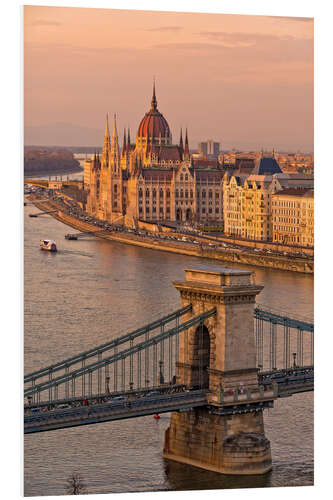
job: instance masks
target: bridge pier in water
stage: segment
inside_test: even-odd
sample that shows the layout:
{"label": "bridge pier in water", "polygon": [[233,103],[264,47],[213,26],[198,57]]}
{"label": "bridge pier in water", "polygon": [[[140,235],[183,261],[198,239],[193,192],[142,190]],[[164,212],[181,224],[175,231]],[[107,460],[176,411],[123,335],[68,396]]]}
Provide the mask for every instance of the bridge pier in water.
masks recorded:
{"label": "bridge pier in water", "polygon": [[[253,313],[256,295],[264,288],[254,283],[254,274],[250,271],[227,269],[216,271],[186,269],[186,281],[173,283],[180,293],[183,307],[192,304],[192,309],[183,318],[183,322],[215,307],[217,313],[199,325],[182,332],[177,367],[177,383],[184,384],[189,388],[197,386],[209,390],[206,407],[195,408],[189,411],[172,412],[170,425],[166,432],[163,454],[164,458],[188,464],[220,473],[241,475],[266,473],[272,468],[270,441],[265,437],[263,415],[263,402],[256,405],[250,394],[259,393]],[[229,393],[234,393],[234,403],[229,407],[230,411],[226,412],[223,397]],[[248,393],[251,404],[238,404],[238,393]]]}

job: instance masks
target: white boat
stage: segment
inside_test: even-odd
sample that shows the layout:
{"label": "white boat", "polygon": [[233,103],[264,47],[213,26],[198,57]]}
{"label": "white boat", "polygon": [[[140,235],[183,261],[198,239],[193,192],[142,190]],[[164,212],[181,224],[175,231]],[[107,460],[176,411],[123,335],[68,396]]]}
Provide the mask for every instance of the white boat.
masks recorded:
{"label": "white boat", "polygon": [[42,239],[44,240],[40,240],[40,246],[41,250],[45,250],[53,252],[55,252],[57,251],[57,247],[55,241],[47,239]]}

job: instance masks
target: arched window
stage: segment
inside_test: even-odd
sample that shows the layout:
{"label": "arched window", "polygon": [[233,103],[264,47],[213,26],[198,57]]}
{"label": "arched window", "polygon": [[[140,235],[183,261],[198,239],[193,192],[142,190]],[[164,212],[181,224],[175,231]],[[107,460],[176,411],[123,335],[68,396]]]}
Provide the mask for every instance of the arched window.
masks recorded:
{"label": "arched window", "polygon": [[139,198],[142,198],[143,194],[142,190],[140,187],[139,191],[138,195],[139,193]]}
{"label": "arched window", "polygon": [[149,198],[149,190],[147,187],[146,192],[146,198]]}
{"label": "arched window", "polygon": [[164,195],[164,193],[162,189],[160,189],[160,198],[163,199]]}
{"label": "arched window", "polygon": [[155,198],[156,198],[156,189],[154,188],[152,192],[152,197]]}
{"label": "arched window", "polygon": [[191,188],[190,193],[190,198],[193,198],[193,191]]}
{"label": "arched window", "polygon": [[176,198],[178,198],[179,194],[178,190],[177,188],[175,194]]}
{"label": "arched window", "polygon": [[183,181],[183,174],[181,174],[180,177],[180,181]]}
{"label": "arched window", "polygon": [[169,188],[166,192],[166,197],[169,198],[170,198],[170,192]]}
{"label": "arched window", "polygon": [[114,193],[117,194],[117,185],[114,185]]}
{"label": "arched window", "polygon": [[212,199],[212,190],[209,190],[209,199]]}
{"label": "arched window", "polygon": [[186,172],[185,177],[185,181],[188,181],[188,175]]}
{"label": "arched window", "polygon": [[202,198],[206,198],[206,192],[204,189],[202,192]]}
{"label": "arched window", "polygon": [[185,193],[185,198],[188,198],[188,191],[186,188]]}
{"label": "arched window", "polygon": [[181,189],[180,192],[180,197],[183,198],[183,189]]}

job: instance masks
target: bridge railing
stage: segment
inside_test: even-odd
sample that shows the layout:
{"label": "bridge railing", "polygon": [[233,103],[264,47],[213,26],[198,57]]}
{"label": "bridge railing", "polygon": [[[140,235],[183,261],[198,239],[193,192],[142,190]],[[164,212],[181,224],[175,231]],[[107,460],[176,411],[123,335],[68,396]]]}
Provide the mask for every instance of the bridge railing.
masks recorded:
{"label": "bridge railing", "polygon": [[261,306],[254,309],[254,317],[261,319],[268,322],[273,322],[280,325],[284,326],[286,325],[291,328],[296,328],[305,331],[313,332],[314,328],[313,322],[304,320],[303,319],[299,319],[295,317],[290,317],[282,313],[278,313],[272,309]]}
{"label": "bridge railing", "polygon": [[260,305],[260,307],[256,307],[254,311],[255,325],[255,336],[257,352],[257,362],[260,370],[274,370],[301,367],[306,365],[313,366],[314,362],[314,327],[313,322],[299,318],[291,317]]}
{"label": "bridge railing", "polygon": [[[99,394],[167,385],[174,385],[176,381],[180,334],[184,332],[185,350],[187,345],[187,332],[189,328],[203,322],[217,311],[214,309],[180,324],[181,317],[191,311],[191,304],[128,334],[26,375],[24,381],[26,385],[24,393],[29,403],[41,402],[41,398],[47,401],[89,396]],[[255,336],[259,371],[294,368],[306,365],[313,366],[313,325],[298,318],[292,318],[264,309],[260,306],[254,309]],[[174,320],[175,326],[169,327]]]}
{"label": "bridge railing", "polygon": [[[30,386],[24,391],[25,397],[40,401],[41,394],[49,390],[49,401],[60,399],[58,390],[63,389],[67,398],[76,394],[78,380],[81,381],[81,393],[91,396],[95,388],[97,394],[102,393],[102,375],[105,382],[108,386],[110,379],[109,370],[112,364],[114,369],[113,378],[115,391],[119,383],[123,392],[128,385],[131,389],[142,387],[142,383],[147,386],[153,381],[153,385],[164,384],[166,373],[163,373],[166,364],[166,372],[168,368],[168,384],[174,383],[176,362],[178,358],[179,344],[179,334],[198,324],[217,313],[214,308],[170,329],[162,332],[150,338],[147,336],[144,341],[114,353],[110,356],[98,360],[71,371],[67,370],[59,376]],[[97,374],[97,383],[93,384],[93,374]],[[105,393],[110,390],[107,386]]]}
{"label": "bridge railing", "polygon": [[24,383],[35,382],[39,379],[48,375],[53,375],[60,370],[67,369],[80,362],[85,362],[92,357],[97,355],[101,355],[105,352],[117,348],[125,343],[129,341],[133,341],[143,335],[149,335],[155,330],[159,328],[163,329],[167,324],[175,320],[177,321],[185,314],[192,310],[192,306],[188,305],[169,314],[131,332],[108,342],[79,353],[73,356],[54,364],[48,366],[39,370],[30,373],[24,376]]}

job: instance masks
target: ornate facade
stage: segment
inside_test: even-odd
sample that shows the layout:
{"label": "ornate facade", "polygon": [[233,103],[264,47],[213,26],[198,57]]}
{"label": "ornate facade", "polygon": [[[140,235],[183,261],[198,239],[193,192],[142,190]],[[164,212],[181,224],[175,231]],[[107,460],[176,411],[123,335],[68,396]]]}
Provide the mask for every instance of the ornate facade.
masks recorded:
{"label": "ornate facade", "polygon": [[[234,235],[241,238],[262,241],[282,241],[282,237],[277,235],[277,217],[273,213],[273,198],[275,206],[277,202],[276,193],[282,190],[289,191],[300,195],[305,189],[310,190],[313,186],[313,177],[305,174],[290,174],[282,173],[274,157],[274,151],[271,157],[261,155],[250,175],[231,175],[226,172],[224,176],[223,193],[224,232],[228,235]],[[307,245],[304,239],[291,237],[287,243]],[[297,218],[288,218],[293,224]],[[289,231],[294,235],[295,227]]]}
{"label": "ornate facade", "polygon": [[308,247],[314,247],[314,190],[303,188],[301,189],[289,188],[277,192],[273,195],[272,200],[273,240],[275,242],[286,244],[297,245]]}
{"label": "ornate facade", "polygon": [[181,130],[179,144],[172,144],[172,135],[167,121],[158,110],[154,84],[151,107],[139,124],[135,144],[131,143],[129,130],[124,132],[122,148],[119,147],[116,117],[114,119],[112,137],[109,131],[108,116],[106,122],[103,148],[101,156],[96,154],[84,164],[84,180],[87,193],[87,212],[103,220],[114,222],[122,219],[126,224],[133,225],[137,219],[154,222],[171,221],[223,221],[223,171],[219,166],[206,168],[194,164],[191,159],[189,148],[188,135],[186,130],[184,143]]}

